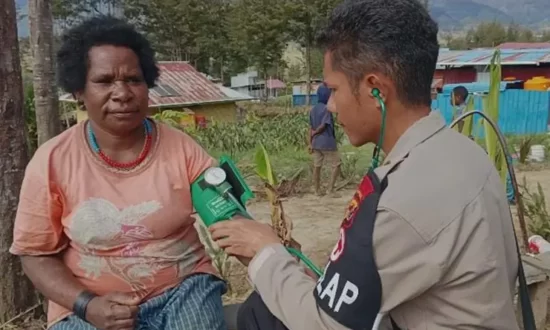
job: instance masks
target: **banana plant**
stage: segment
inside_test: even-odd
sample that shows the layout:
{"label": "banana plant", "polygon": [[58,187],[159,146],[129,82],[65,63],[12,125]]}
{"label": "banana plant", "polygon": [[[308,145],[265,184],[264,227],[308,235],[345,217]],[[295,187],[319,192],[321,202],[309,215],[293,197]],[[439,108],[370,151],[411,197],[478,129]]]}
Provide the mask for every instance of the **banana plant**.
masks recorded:
{"label": "banana plant", "polygon": [[[463,124],[461,133],[469,137],[473,136],[474,120],[474,116],[469,116],[463,120],[464,124]],[[465,112],[468,112],[474,110],[475,108],[473,95],[469,97],[468,96]],[[456,128],[458,129],[459,126],[457,124]]]}
{"label": "banana plant", "polygon": [[[490,83],[488,95],[484,97],[483,101],[484,107],[484,111],[490,119],[497,123],[498,123],[499,113],[499,102],[501,78],[501,55],[500,50],[496,50],[490,62]],[[496,132],[494,132],[489,123],[484,121],[485,135],[485,141],[488,154],[498,171],[503,182],[506,183],[508,172],[507,170],[505,154],[500,146]]]}
{"label": "banana plant", "polygon": [[264,145],[260,143],[257,148],[255,156],[256,171],[258,176],[267,184],[268,184],[272,187],[276,187],[277,183],[277,178],[272,167],[268,153]]}
{"label": "banana plant", "polygon": [[255,156],[255,162],[256,172],[259,178],[263,181],[266,193],[270,204],[271,212],[271,218],[272,226],[285,245],[301,250],[301,245],[293,239],[291,234],[293,225],[291,219],[285,214],[282,202],[277,188],[278,182],[277,177],[274,171],[266,148],[260,143],[257,148]]}

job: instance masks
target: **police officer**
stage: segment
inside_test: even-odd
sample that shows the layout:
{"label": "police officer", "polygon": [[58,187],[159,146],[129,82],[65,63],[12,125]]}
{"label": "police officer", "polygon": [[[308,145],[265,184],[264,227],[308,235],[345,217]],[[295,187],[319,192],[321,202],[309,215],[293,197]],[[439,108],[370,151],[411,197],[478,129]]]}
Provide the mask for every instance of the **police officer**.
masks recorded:
{"label": "police officer", "polygon": [[468,138],[448,128],[440,114],[431,110],[431,84],[439,52],[437,25],[418,0],[355,0],[344,2],[334,10],[326,27],[321,31],[318,41],[325,51],[324,66],[325,83],[333,90],[329,105],[354,146],[361,146],[370,142],[378,144],[387,156],[382,164],[363,178],[341,224],[339,240],[331,254],[323,276],[317,281],[311,278],[280,243],[279,239],[268,225],[243,219],[223,222],[210,227],[213,237],[229,254],[237,256],[248,265],[248,275],[256,291],[242,307],[239,329],[279,329],[306,330],[329,329],[371,329],[379,315],[385,315],[383,324],[398,329],[483,329],[518,330],[513,301],[518,263],[513,227],[504,187],[493,165],[483,150]]}

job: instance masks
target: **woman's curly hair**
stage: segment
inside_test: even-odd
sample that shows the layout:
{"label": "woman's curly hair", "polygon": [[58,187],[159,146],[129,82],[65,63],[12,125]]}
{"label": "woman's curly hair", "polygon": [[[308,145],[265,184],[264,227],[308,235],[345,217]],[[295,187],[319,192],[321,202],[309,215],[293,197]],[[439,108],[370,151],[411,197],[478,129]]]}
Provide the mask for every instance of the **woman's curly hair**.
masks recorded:
{"label": "woman's curly hair", "polygon": [[149,88],[153,88],[160,73],[155,60],[155,53],[147,39],[130,24],[120,19],[110,16],[97,16],[84,21],[65,32],[62,37],[62,43],[57,55],[57,76],[59,86],[67,92],[72,94],[84,90],[88,69],[88,57],[89,51],[93,46],[109,45],[126,47],[133,50],[138,57],[144,79]]}

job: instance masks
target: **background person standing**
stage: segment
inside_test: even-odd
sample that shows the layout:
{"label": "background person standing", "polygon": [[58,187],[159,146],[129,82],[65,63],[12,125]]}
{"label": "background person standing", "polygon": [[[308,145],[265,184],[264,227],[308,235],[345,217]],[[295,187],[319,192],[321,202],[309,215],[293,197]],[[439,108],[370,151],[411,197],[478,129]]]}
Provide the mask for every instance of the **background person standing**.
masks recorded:
{"label": "background person standing", "polygon": [[335,196],[334,187],[337,179],[341,172],[341,159],[338,150],[335,132],[335,125],[332,113],[328,111],[327,104],[331,94],[330,90],[325,84],[321,84],[317,90],[318,102],[310,111],[309,147],[313,157],[313,166],[314,164],[313,177],[314,187],[316,195],[323,195],[321,188],[321,172],[325,159],[332,168],[331,178],[328,188],[328,194]]}
{"label": "background person standing", "polygon": [[[451,97],[451,104],[454,108],[453,113],[453,120],[454,120],[466,112],[467,102],[466,102],[468,98],[469,92],[466,87],[462,86],[458,86],[453,89]],[[464,120],[457,124],[459,131],[462,132],[464,125]]]}

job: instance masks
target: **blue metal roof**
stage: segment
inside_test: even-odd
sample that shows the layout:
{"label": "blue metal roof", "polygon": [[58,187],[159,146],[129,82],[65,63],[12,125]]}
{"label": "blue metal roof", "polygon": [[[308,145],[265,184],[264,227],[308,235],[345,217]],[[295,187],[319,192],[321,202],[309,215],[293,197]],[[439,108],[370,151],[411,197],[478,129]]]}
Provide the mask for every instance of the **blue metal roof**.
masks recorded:
{"label": "blue metal roof", "polygon": [[[473,49],[475,50],[459,51],[440,51],[437,65],[465,66],[472,65],[489,65],[495,49]],[[550,49],[502,49],[501,52],[501,61],[502,65],[537,65],[543,63],[550,63]]]}

